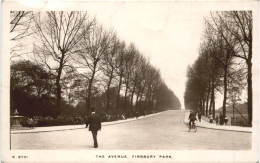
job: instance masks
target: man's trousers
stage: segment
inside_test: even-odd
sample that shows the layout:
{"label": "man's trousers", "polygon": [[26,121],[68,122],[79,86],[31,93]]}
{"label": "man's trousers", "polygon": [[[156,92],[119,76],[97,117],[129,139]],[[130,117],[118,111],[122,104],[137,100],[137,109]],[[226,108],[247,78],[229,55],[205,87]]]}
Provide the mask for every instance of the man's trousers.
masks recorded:
{"label": "man's trousers", "polygon": [[94,147],[98,147],[97,136],[97,130],[93,130],[95,131],[91,131],[93,136],[94,143]]}

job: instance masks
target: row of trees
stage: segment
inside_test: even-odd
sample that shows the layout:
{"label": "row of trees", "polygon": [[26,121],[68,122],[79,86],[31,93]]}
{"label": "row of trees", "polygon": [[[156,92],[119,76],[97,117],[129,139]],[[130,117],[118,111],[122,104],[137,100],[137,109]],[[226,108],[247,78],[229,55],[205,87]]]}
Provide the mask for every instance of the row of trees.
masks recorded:
{"label": "row of trees", "polygon": [[222,12],[211,12],[210,17],[205,19],[205,30],[202,44],[201,42],[199,56],[193,65],[188,68],[187,74],[188,80],[186,84],[185,101],[185,107],[191,109],[198,109],[205,115],[212,114],[215,118],[215,96],[216,92],[220,92],[223,96],[223,115],[226,116],[226,105],[231,102],[234,103],[238,101],[244,89],[247,89],[248,101],[248,125],[252,125],[252,49],[252,11],[224,11]]}
{"label": "row of trees", "polygon": [[[95,106],[104,112],[108,113],[117,114],[127,113],[135,111],[140,112],[149,112],[155,109],[162,110],[170,108],[175,109],[179,109],[181,104],[172,91],[168,89],[161,77],[159,70],[153,67],[149,62],[136,47],[133,43],[128,45],[123,41],[119,39],[115,31],[106,29],[98,23],[96,19],[89,16],[87,12],[46,12],[42,13],[28,12],[11,12],[11,28],[14,29],[27,26],[16,32],[11,32],[14,36],[24,34],[22,38],[32,39],[33,47],[32,54],[29,54],[29,60],[21,60],[19,53],[24,50],[12,51],[11,55],[11,109],[22,107],[23,103],[19,98],[29,97],[34,99],[34,105],[26,105],[32,109],[26,113],[36,113],[34,107],[40,108],[41,103],[48,103],[53,116],[58,116],[63,111],[74,106],[83,114],[90,114],[90,110],[91,106]],[[26,96],[19,96],[21,92],[27,94]],[[16,44],[12,49],[18,48]],[[18,15],[24,15],[21,19]]]}

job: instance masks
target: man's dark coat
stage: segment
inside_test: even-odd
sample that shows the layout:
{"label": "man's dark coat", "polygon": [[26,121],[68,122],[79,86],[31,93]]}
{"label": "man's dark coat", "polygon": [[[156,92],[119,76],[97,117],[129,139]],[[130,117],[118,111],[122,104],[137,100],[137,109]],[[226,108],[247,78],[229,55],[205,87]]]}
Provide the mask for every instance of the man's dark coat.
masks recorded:
{"label": "man's dark coat", "polygon": [[86,127],[88,127],[89,124],[89,131],[91,131],[93,136],[94,143],[94,147],[96,148],[98,147],[97,136],[97,131],[101,129],[101,122],[100,117],[96,114],[95,113],[91,115],[88,119],[86,123]]}
{"label": "man's dark coat", "polygon": [[86,127],[88,127],[89,124],[89,131],[96,131],[101,129],[101,121],[99,115],[95,114],[92,114],[88,119],[86,123]]}

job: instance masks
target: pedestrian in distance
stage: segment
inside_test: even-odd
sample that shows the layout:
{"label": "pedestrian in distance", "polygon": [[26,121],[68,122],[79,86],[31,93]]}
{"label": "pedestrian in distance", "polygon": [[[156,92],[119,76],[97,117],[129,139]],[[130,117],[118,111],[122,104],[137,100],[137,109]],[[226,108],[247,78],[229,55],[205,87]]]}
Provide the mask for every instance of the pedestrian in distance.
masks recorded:
{"label": "pedestrian in distance", "polygon": [[224,117],[222,113],[221,112],[219,117],[220,119],[220,125],[223,125],[224,123]]}
{"label": "pedestrian in distance", "polygon": [[226,115],[224,120],[225,124],[226,126],[228,122],[228,117]]}
{"label": "pedestrian in distance", "polygon": [[93,138],[94,142],[94,148],[97,148],[98,146],[97,138],[97,134],[98,130],[101,130],[101,122],[100,117],[99,115],[95,113],[95,108],[93,107],[91,108],[92,112],[91,114],[88,118],[86,124],[86,128],[87,128],[89,124],[89,131],[93,132],[92,133]]}
{"label": "pedestrian in distance", "polygon": [[136,111],[135,115],[136,119],[138,119],[139,115],[137,111]]}
{"label": "pedestrian in distance", "polygon": [[219,119],[219,118],[217,114],[215,121],[216,121],[216,125],[218,125]]}
{"label": "pedestrian in distance", "polygon": [[33,118],[28,118],[27,121],[31,130],[32,128],[33,130],[34,122]]}
{"label": "pedestrian in distance", "polygon": [[198,114],[199,123],[200,121],[201,123],[201,117],[202,115],[200,111]]}
{"label": "pedestrian in distance", "polygon": [[213,115],[211,114],[209,115],[210,121],[210,123],[213,123]]}

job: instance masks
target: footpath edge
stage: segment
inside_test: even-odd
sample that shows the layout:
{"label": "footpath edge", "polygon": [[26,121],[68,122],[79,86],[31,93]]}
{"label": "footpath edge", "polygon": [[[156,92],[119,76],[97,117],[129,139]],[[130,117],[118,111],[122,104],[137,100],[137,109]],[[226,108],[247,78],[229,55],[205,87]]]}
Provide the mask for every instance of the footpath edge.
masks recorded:
{"label": "footpath edge", "polygon": [[[65,127],[63,126],[51,126],[49,130],[48,129],[44,130],[35,130],[31,129],[25,130],[10,130],[10,133],[13,134],[18,134],[35,133],[47,132],[60,131],[72,130],[81,129],[86,129],[86,125],[84,124],[80,125],[68,125],[72,127],[70,128],[51,129],[51,127]],[[109,122],[104,122],[100,125],[105,126],[106,126],[118,124],[134,121],[143,119],[155,116],[161,114],[165,112],[169,111],[171,110],[167,110],[165,111],[159,112],[154,114],[150,114],[145,116],[141,116],[137,118],[133,118],[124,120],[113,121]],[[39,129],[40,129],[40,127],[36,128]]]}

